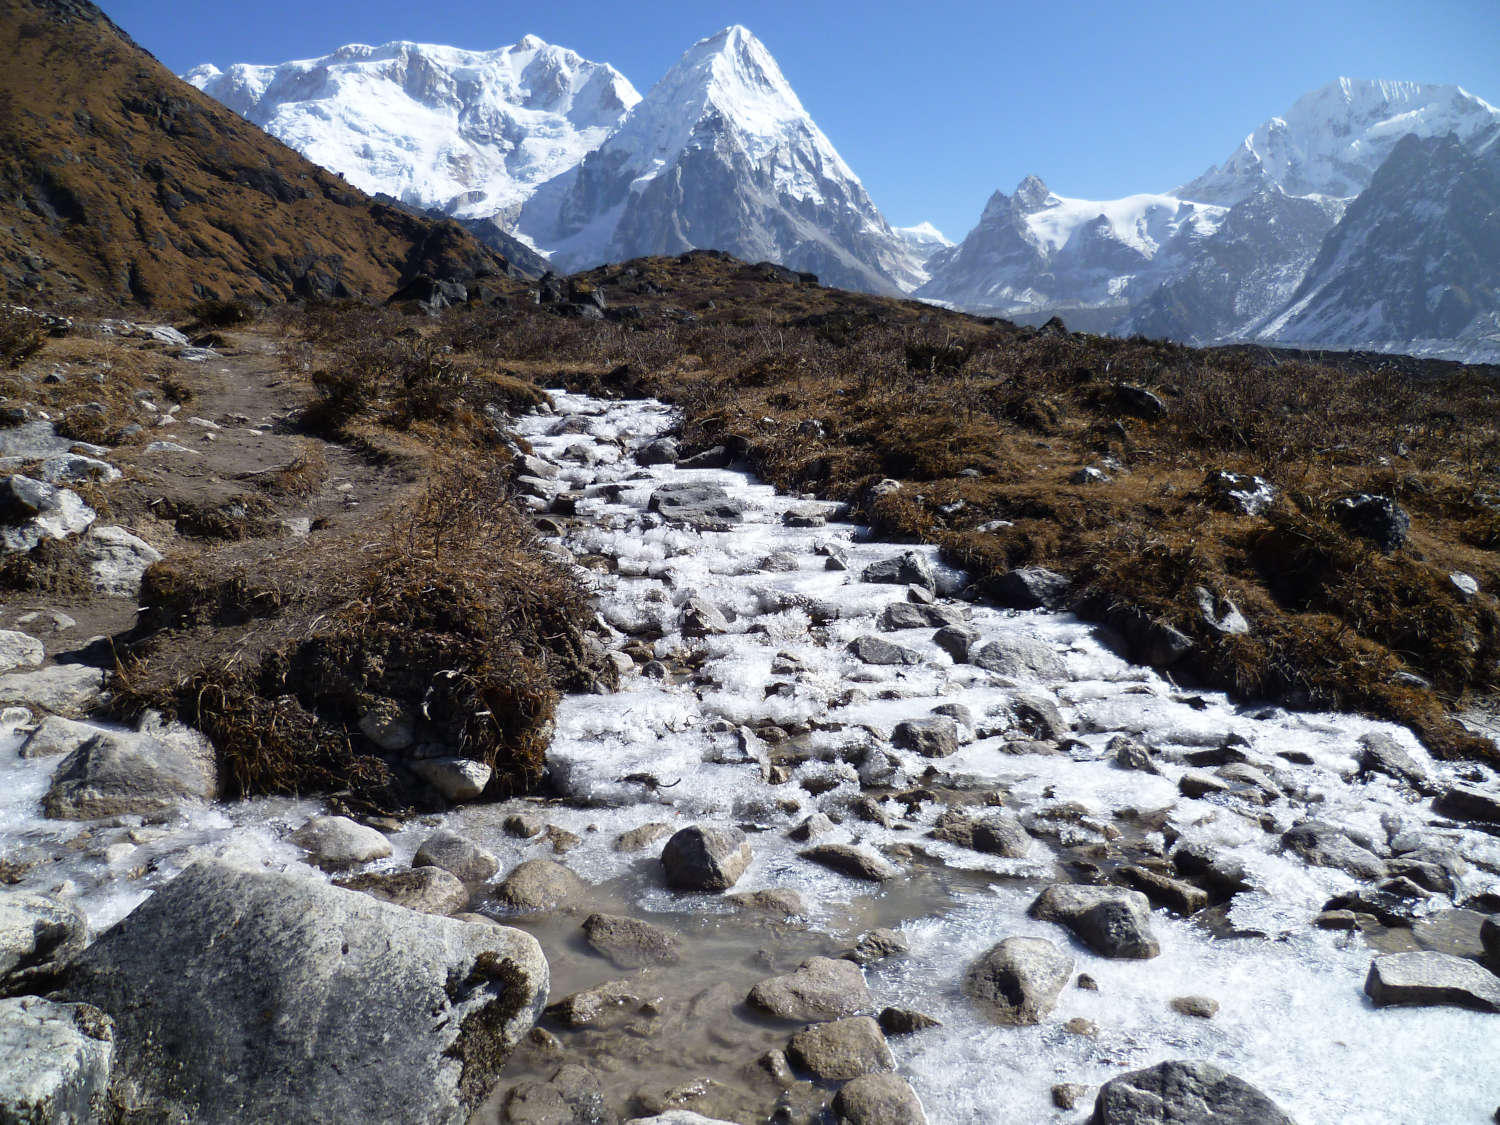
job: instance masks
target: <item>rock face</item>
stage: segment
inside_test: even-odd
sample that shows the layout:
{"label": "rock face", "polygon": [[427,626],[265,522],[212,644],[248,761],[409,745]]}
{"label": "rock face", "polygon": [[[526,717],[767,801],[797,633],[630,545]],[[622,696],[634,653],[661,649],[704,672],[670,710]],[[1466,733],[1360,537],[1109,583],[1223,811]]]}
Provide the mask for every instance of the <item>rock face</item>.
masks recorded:
{"label": "rock face", "polygon": [[126,814],[160,816],[172,813],[183,802],[210,801],[217,795],[217,771],[212,749],[203,738],[185,730],[157,738],[154,734],[102,731],[63,760],[43,803],[47,816],[57,819],[89,819]]}
{"label": "rock face", "polygon": [[1444,953],[1424,951],[1383,955],[1373,959],[1364,989],[1377,1007],[1393,1005],[1450,1005],[1500,1013],[1500,978],[1474,961]]}
{"label": "rock face", "polygon": [[881,1029],[872,1017],[860,1016],[815,1025],[792,1036],[789,1052],[792,1059],[820,1080],[848,1080],[864,1074],[893,1070],[895,1062]]}
{"label": "rock face", "polygon": [[63,969],[83,949],[88,937],[87,921],[74,906],[46,895],[13,891],[0,893],[0,996],[29,991],[45,991],[47,982]]}
{"label": "rock face", "polygon": [[1051,943],[1042,939],[1015,937],[999,942],[972,965],[964,981],[964,990],[984,1006],[987,1014],[998,1023],[1017,1025],[1037,1024],[1054,1008],[1058,997],[1071,976],[1074,961]]}
{"label": "rock face", "polygon": [[816,957],[809,960],[792,973],[763,980],[752,988],[747,999],[750,1006],[784,1019],[802,1022],[838,1019],[854,1015],[869,1008],[872,1002],[861,969],[850,961]]}
{"label": "rock face", "polygon": [[1097,1096],[1091,1125],[1295,1125],[1270,1099],[1241,1079],[1203,1062],[1170,1061],[1125,1074],[1105,1083]]}
{"label": "rock face", "polygon": [[84,1004],[61,1004],[35,997],[0,1000],[0,1122],[17,1125],[92,1125],[107,1119],[107,1093],[114,1052],[111,1020],[98,1009]]}
{"label": "rock face", "polygon": [[1041,920],[1058,922],[1072,931],[1077,938],[1095,952],[1105,957],[1128,959],[1150,959],[1160,954],[1160,946],[1151,928],[1149,901],[1141,892],[1116,888],[1054,884],[1042,892],[1029,908],[1029,916]]}
{"label": "rock face", "polygon": [[673,835],[660,855],[668,885],[676,890],[693,891],[722,891],[732,887],[751,862],[752,854],[743,832],[736,828],[716,828],[693,825]]}
{"label": "rock face", "polygon": [[115,1019],[115,1093],[128,1114],[197,1122],[374,1120],[457,1125],[487,1092],[505,1058],[539,1015],[548,990],[548,967],[534,938],[509,928],[424,915],[293,875],[245,872],[215,863],[198,863],[154,895],[92,945],[70,975],[66,996],[96,1005]]}

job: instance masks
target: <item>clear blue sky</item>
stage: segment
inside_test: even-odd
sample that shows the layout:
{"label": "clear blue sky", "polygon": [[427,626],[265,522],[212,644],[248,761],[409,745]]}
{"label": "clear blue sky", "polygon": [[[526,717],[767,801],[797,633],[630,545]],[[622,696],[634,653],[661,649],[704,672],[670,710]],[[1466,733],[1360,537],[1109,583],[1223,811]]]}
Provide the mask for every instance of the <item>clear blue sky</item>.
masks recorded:
{"label": "clear blue sky", "polygon": [[1500,105],[1500,0],[1006,0],[992,3],[787,0],[669,0],[653,3],[586,0],[455,0],[426,4],[403,0],[258,0],[253,6],[197,0],[102,0],[106,13],[177,73],[199,63],[272,62],[322,55],[345,43],[408,39],[484,50],[507,45],[528,32],[619,68],[643,93],[691,43],[731,23],[743,23],[765,42],[805,104],[893,224],[932,220],[952,238],[962,238],[995,188],[1009,192],[1027,174],[1038,174],[1061,194],[1097,199],[1170,188],[1224,159],[1252,127],[1287,108],[1296,97],[1341,75],[1454,83]]}

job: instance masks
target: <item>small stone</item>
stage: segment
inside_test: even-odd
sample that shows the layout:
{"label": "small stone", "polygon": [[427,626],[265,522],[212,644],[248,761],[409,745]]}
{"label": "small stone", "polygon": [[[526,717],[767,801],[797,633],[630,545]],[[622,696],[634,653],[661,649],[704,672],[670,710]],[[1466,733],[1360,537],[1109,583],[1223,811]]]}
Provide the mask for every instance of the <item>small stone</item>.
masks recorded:
{"label": "small stone", "polygon": [[598,1023],[609,1015],[619,1013],[622,1008],[639,1006],[642,999],[634,983],[626,979],[608,982],[572,994],[546,1008],[546,1013],[564,1026],[573,1029],[588,1027]]}
{"label": "small stone", "polygon": [[1054,884],[1043,891],[1027,910],[1030,916],[1039,920],[1058,922],[1072,931],[1076,937],[1095,952],[1110,958],[1149,959],[1160,954],[1160,946],[1151,928],[1149,902],[1140,892],[1115,888]]}
{"label": "small stone", "polygon": [[1093,1086],[1074,1083],[1062,1083],[1053,1085],[1051,1089],[1051,1096],[1054,1107],[1065,1110],[1071,1110],[1076,1108],[1085,1101],[1095,1091]]}
{"label": "small stone", "polygon": [[1098,1033],[1098,1026],[1092,1021],[1082,1017],[1074,1017],[1064,1022],[1063,1029],[1070,1034],[1088,1038],[1096,1038]]}
{"label": "small stone", "polygon": [[1013,936],[996,944],[971,966],[964,980],[964,991],[983,1005],[987,1016],[998,1023],[1010,1025],[1037,1025],[1054,1007],[1073,970],[1073,960],[1048,940]]}
{"label": "small stone", "polygon": [[1155,903],[1184,916],[1206,909],[1209,904],[1209,895],[1203,889],[1137,865],[1129,865],[1119,870],[1120,877],[1131,886],[1142,892]]}
{"label": "small stone", "polygon": [[861,1075],[845,1084],[835,1096],[832,1109],[838,1125],[927,1125],[927,1119],[915,1092],[905,1079],[890,1073]]}
{"label": "small stone", "polygon": [[821,1080],[848,1080],[864,1074],[893,1070],[896,1064],[878,1024],[872,1017],[860,1016],[818,1024],[794,1035],[790,1041],[788,1054],[792,1060]]}
{"label": "small stone", "polygon": [[1217,1014],[1219,1007],[1218,1002],[1208,997],[1192,995],[1172,998],[1170,1005],[1173,1010],[1186,1016],[1204,1019],[1210,1019]]}
{"label": "small stone", "polygon": [[844,954],[844,958],[862,966],[866,966],[910,952],[910,945],[905,936],[898,932],[887,928],[878,928],[860,935],[853,949]]}
{"label": "small stone", "polygon": [[662,928],[638,919],[596,913],[589,916],[582,925],[583,933],[588,944],[620,968],[639,968],[652,965],[676,964],[680,958],[681,943],[677,937]]}
{"label": "small stone", "polygon": [[0,630],[0,673],[8,672],[16,668],[25,666],[32,667],[41,665],[45,657],[45,648],[42,642],[25,633],[11,630]]}
{"label": "small stone", "polygon": [[668,885],[676,891],[722,891],[732,887],[751,862],[752,852],[743,832],[736,828],[718,828],[693,825],[675,833],[663,849],[661,860]]}
{"label": "small stone", "polygon": [[747,892],[727,895],[726,898],[740,908],[777,917],[788,918],[805,915],[807,911],[800,894],[794,890],[773,888],[752,892]]}
{"label": "small stone", "polygon": [[482,883],[493,877],[499,870],[499,860],[494,854],[457,833],[441,829],[422,842],[413,860],[413,867],[430,866],[443,869],[467,884]]}
{"label": "small stone", "polygon": [[496,890],[496,898],[505,906],[513,910],[531,913],[549,912],[570,907],[586,895],[587,887],[579,877],[566,867],[552,860],[538,858],[526,861],[516,866],[506,877]]}
{"label": "small stone", "polygon": [[835,826],[825,813],[817,812],[806,818],[787,833],[787,838],[800,842],[809,842],[829,833],[835,830]]}
{"label": "small stone", "polygon": [[680,629],[684,637],[693,638],[701,638],[726,633],[730,628],[730,623],[721,611],[711,603],[700,597],[694,596],[688,598],[682,605],[680,616]]}
{"label": "small stone", "polygon": [[895,747],[912,751],[929,758],[952,756],[959,748],[959,734],[956,722],[951,718],[944,716],[934,716],[929,718],[900,721],[893,729],[891,741]]}
{"label": "small stone", "polygon": [[872,635],[855,638],[845,646],[845,652],[862,663],[877,666],[899,666],[920,664],[922,659],[919,653],[905,647]]}
{"label": "small stone", "polygon": [[1081,973],[1076,980],[1076,987],[1081,990],[1099,992],[1099,987],[1097,981],[1090,975],[1086,973]]}
{"label": "small stone", "polygon": [[861,969],[850,961],[813,957],[792,973],[765,979],[753,987],[746,998],[750,1006],[780,1018],[800,1022],[810,1022],[838,1019],[857,1014],[871,1008],[871,998]]}
{"label": "small stone", "polygon": [[883,1031],[889,1036],[897,1036],[911,1034],[934,1027],[942,1026],[940,1021],[924,1013],[910,1009],[891,1007],[881,1010],[878,1020]]}
{"label": "small stone", "polygon": [[673,830],[669,824],[653,822],[623,832],[615,839],[613,847],[616,852],[631,853],[644,850],[659,840],[671,835]]}
{"label": "small stone", "polygon": [[874,563],[866,567],[862,574],[862,581],[869,583],[882,583],[917,586],[930,590],[936,589],[936,582],[930,565],[924,555],[914,551],[907,551],[901,555]]}

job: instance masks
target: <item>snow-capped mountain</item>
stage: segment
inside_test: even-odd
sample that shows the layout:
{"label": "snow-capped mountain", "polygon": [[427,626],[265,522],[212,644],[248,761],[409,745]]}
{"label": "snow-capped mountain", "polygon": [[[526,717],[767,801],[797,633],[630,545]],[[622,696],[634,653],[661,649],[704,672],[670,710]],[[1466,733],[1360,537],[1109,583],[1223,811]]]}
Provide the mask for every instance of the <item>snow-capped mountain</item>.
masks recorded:
{"label": "snow-capped mountain", "polygon": [[185,79],[317,163],[340,174],[361,190],[460,217],[511,220],[535,187],[576,164],[600,144],[641,98],[629,81],[611,66],[586,60],[571,51],[529,35],[512,46],[484,53],[398,41],[378,47],[351,44],[321,58],[266,66],[237,64],[225,71],[203,65],[185,74]]}
{"label": "snow-capped mountain", "polygon": [[1291,344],[1439,353],[1475,360],[1500,361],[1500,145],[1492,136],[1476,150],[1452,135],[1424,139],[1411,134],[1400,141],[1324,241],[1315,261],[1288,305],[1251,330],[1259,338]]}
{"label": "snow-capped mountain", "polygon": [[1466,144],[1500,124],[1500,110],[1458,86],[1341,78],[1302,97],[1283,115],[1269,119],[1248,135],[1227,161],[1172,192],[1178,197],[1232,205],[1263,189],[1278,188],[1289,195],[1320,195],[1346,199],[1360,194],[1398,142],[1409,133],[1424,138],[1453,135]]}
{"label": "snow-capped mountain", "polygon": [[517,229],[565,271],[648,254],[673,254],[697,247],[722,249],[748,260],[768,259],[817,274],[830,284],[876,292],[894,292],[914,287],[921,279],[920,266],[874,205],[859,180],[805,110],[766,47],[746,29],[735,25],[695,44],[628,115],[616,132],[578,166],[540,188],[522,210]]}
{"label": "snow-capped mountain", "polygon": [[937,253],[956,244],[930,222],[924,222],[910,227],[893,227],[892,231],[904,244],[915,262],[925,270],[926,263]]}
{"label": "snow-capped mountain", "polygon": [[997,192],[991,197],[977,225],[959,245],[937,252],[926,264],[933,277],[916,295],[977,311],[1008,316],[1087,310],[1106,320],[1116,319],[1167,279],[1181,273],[1201,245],[1214,234],[1227,212],[1225,207],[1200,204],[1164,195],[1138,195],[1110,201],[1092,201],[1058,196],[1037,176],[1025,178],[1012,195]]}

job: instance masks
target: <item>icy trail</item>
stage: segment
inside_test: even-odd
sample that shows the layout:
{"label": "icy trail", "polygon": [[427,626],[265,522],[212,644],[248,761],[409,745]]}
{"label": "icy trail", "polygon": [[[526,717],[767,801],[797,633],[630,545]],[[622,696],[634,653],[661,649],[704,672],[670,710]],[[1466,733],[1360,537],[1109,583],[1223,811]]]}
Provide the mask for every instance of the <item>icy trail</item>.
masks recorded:
{"label": "icy trail", "polygon": [[[1301,1125],[1486,1122],[1500,1099],[1500,1067],[1493,1048],[1498,1016],[1451,1008],[1373,1008],[1362,988],[1375,948],[1360,934],[1312,927],[1328,899],[1374,885],[1282,850],[1281,833],[1310,816],[1348,830],[1393,870],[1420,863],[1453,887],[1415,903],[1422,941],[1473,941],[1453,903],[1500,887],[1500,839],[1435,814],[1428,799],[1382,774],[1360,775],[1361,735],[1388,734],[1441,786],[1459,780],[1497,791],[1492,772],[1433,763],[1406,730],[1346,715],[1294,713],[1188,691],[1113,654],[1093,629],[1066,615],[1001,611],[962,601],[963,576],[942,566],[932,551],[872,541],[866,529],[829,520],[834,506],[782,497],[738,471],[641,467],[633,455],[678,426],[674,412],[657,402],[607,402],[556,392],[554,412],[524,418],[519,428],[558,476],[527,483],[539,510],[566,492],[575,514],[557,518],[561,544],[587,569],[616,648],[634,652],[617,694],[569,696],[560,706],[551,760],[557,799],[461,808],[411,824],[392,837],[394,855],[371,869],[403,867],[434,828],[452,828],[497,853],[504,870],[552,849],[506,833],[505,815],[523,811],[578,837],[561,860],[613,904],[675,926],[734,912],[720,896],[668,892],[655,854],[615,850],[616,836],[650,822],[736,824],[748,832],[755,859],[733,889],[792,888],[803,895],[811,926],[848,945],[856,918],[896,912],[911,952],[865,970],[877,1006],[911,1007],[941,1019],[943,1026],[890,1040],[900,1070],[915,1086],[934,1125],[1081,1120],[1093,1095],[1069,1114],[1051,1108],[1053,1083],[1093,1084],[1170,1057],[1207,1060],[1265,1090]],[[280,869],[303,861],[288,836],[317,808],[311,802],[257,801],[185,813],[166,825],[45,821],[38,805],[56,760],[19,760],[18,738],[0,729],[0,859],[49,857],[24,884],[74,897],[97,930],[117,920],[149,891],[204,854]],[[1202,845],[1223,864],[1240,863],[1249,885],[1221,908],[1184,918],[1153,910],[1161,956],[1145,961],[1106,960],[1025,911],[1045,883],[1106,879],[1119,866],[1168,856],[1185,845]],[[960,989],[967,966],[997,940],[1041,936],[1064,948],[1098,991],[1067,986],[1056,1009],[1035,1027],[992,1026]],[[950,806],[1002,806],[1017,815],[1034,838],[1025,856],[1004,860],[930,836]],[[899,866],[901,876],[882,885],[850,879],[808,861],[786,833],[818,811],[836,822],[817,842],[853,843]],[[650,509],[664,484],[716,486],[723,530],[700,530]],[[948,706],[961,746],[949,756],[929,757],[891,745],[895,726]],[[969,652],[994,644],[1006,674],[954,661],[928,624],[908,629],[912,612],[961,621],[979,635]],[[863,581],[864,569],[916,549],[939,594],[933,610],[900,609],[923,600],[906,585]],[[1210,758],[1231,764],[1227,789],[1190,799],[1178,790],[1184,773],[1213,774]],[[1115,762],[1120,735],[1144,745],[1158,773],[1123,768]],[[909,663],[866,663],[847,648],[864,637],[899,646],[880,655]],[[1178,1014],[1169,1001],[1193,994],[1218,1001],[1212,1020]],[[1418,947],[1406,929],[1371,934],[1383,949]],[[706,602],[724,618],[683,636]]]}

